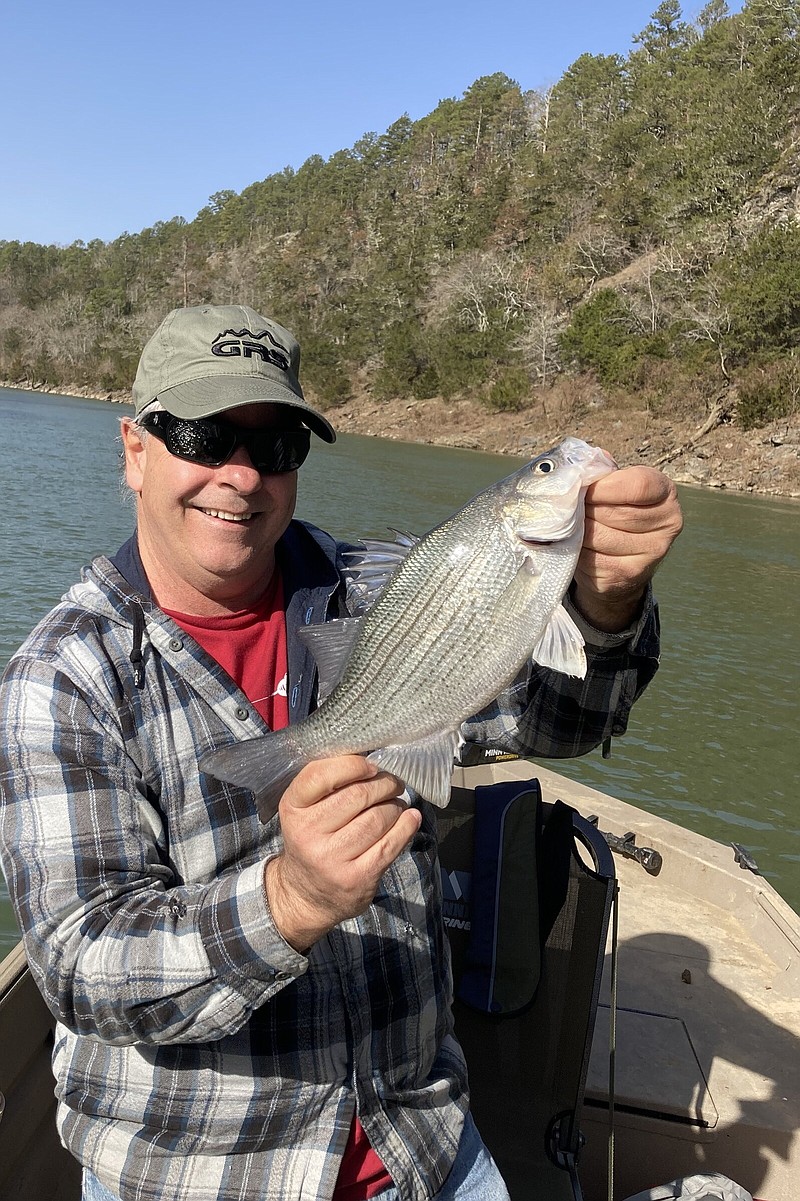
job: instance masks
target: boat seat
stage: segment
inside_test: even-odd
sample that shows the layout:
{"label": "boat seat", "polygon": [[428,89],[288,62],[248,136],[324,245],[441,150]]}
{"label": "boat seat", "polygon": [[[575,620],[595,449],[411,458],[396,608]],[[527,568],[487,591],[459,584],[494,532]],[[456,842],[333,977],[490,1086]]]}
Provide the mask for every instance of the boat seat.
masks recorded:
{"label": "boat seat", "polygon": [[[451,804],[438,815],[444,914],[453,958],[455,1029],[468,1063],[472,1115],[505,1180],[513,1201],[571,1201],[582,1197],[578,1167],[582,1140],[580,1122],[615,881],[613,858],[601,834],[567,805],[544,805],[536,779],[467,787],[454,785]],[[454,777],[467,782],[469,770]]]}

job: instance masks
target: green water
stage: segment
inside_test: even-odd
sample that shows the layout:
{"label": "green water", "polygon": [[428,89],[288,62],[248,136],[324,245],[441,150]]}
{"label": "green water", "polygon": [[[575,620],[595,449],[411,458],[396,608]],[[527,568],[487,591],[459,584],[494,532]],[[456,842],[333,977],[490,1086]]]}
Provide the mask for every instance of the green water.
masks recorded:
{"label": "green water", "polygon": [[[777,890],[800,911],[800,796],[797,743],[800,624],[800,506],[795,502],[683,489],[686,529],[656,580],[663,625],[663,663],[655,681],[635,709],[627,737],[615,741],[610,761],[598,753],[554,766],[597,787],[721,841],[745,843]],[[132,510],[119,491],[116,432],[121,409],[107,403],[0,389],[5,515],[0,531],[0,666],[95,553],[115,550],[133,528]],[[513,470],[518,461],[491,455],[344,436],[332,448],[318,444],[302,473],[298,513],[341,536],[384,535],[390,526],[421,534],[483,486]],[[0,950],[17,939],[14,921],[0,883]]]}

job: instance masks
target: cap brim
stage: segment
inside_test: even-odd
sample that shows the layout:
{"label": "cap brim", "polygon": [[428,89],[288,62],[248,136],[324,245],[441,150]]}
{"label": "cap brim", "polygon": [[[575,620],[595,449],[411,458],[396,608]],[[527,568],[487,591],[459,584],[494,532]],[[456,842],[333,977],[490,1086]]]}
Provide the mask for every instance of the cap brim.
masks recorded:
{"label": "cap brim", "polygon": [[158,399],[165,409],[175,416],[191,420],[216,415],[244,405],[259,403],[279,404],[294,409],[312,432],[329,444],[336,440],[335,430],[328,420],[289,388],[267,378],[230,375],[194,380],[159,391]]}

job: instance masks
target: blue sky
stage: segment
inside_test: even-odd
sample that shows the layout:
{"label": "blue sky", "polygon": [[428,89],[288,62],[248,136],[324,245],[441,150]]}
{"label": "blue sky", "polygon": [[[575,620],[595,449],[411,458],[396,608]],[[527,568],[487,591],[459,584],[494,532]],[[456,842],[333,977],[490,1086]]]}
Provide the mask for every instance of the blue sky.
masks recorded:
{"label": "blue sky", "polygon": [[[365,131],[381,132],[404,112],[416,120],[447,96],[459,96],[476,78],[502,70],[526,89],[551,85],[582,52],[626,54],[660,0],[493,0],[434,0],[383,5],[377,0],[297,0],[291,5],[210,2],[206,0],[103,0],[29,0],[6,7],[0,32],[0,102],[5,118],[0,147],[0,239],[67,244],[75,240],[111,239],[178,215],[191,219],[215,191],[237,190],[288,165],[298,167],[312,154],[328,155],[353,144]],[[683,10],[692,19],[704,0]]]}

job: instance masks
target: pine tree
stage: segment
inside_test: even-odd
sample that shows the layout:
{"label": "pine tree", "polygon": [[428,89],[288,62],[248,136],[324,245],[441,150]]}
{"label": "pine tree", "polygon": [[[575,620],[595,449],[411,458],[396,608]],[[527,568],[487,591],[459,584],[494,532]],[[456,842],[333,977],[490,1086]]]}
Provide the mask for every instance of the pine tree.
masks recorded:
{"label": "pine tree", "polygon": [[701,31],[705,34],[712,28],[729,16],[729,9],[726,0],[709,0],[698,15],[697,24]]}

